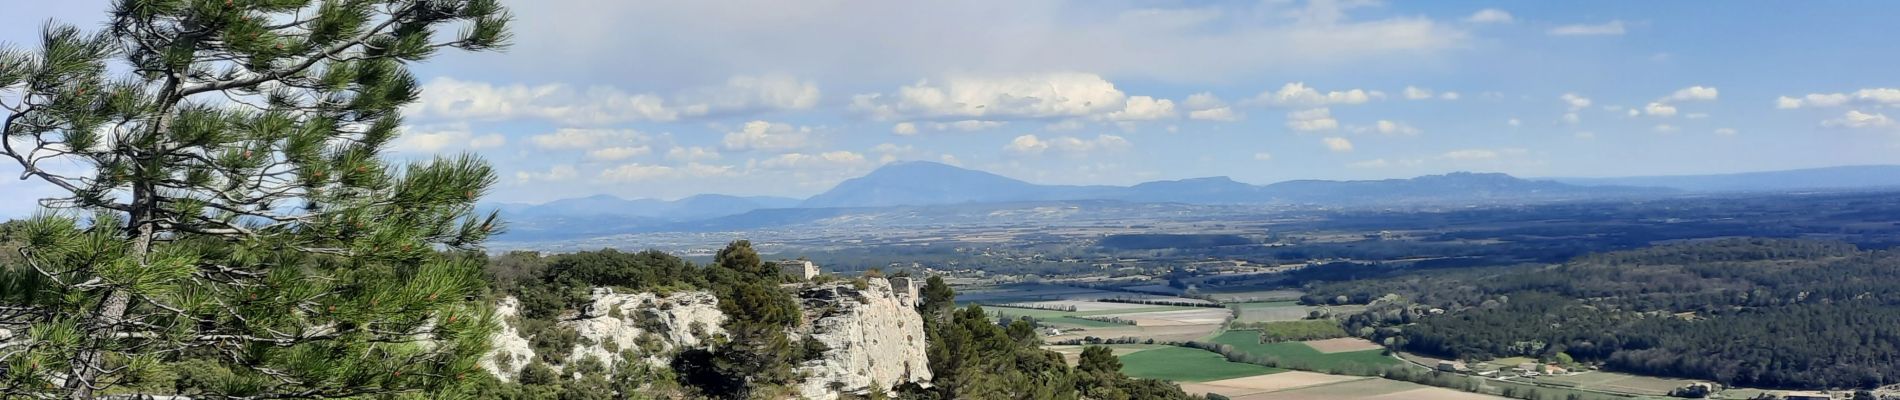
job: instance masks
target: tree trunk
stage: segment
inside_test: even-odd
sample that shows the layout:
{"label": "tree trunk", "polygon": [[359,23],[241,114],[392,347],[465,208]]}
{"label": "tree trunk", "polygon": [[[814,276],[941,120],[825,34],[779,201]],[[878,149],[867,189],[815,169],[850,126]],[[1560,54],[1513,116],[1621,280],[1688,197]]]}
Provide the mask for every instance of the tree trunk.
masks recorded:
{"label": "tree trunk", "polygon": [[[70,392],[68,399],[79,400],[94,399],[93,384],[102,366],[105,351],[100,350],[100,345],[95,344],[82,350],[73,364],[73,371],[68,377],[66,385]],[[95,314],[94,329],[102,331],[92,333],[95,341],[111,340],[112,332],[121,321],[130,303],[130,294],[123,289],[113,289]]]}

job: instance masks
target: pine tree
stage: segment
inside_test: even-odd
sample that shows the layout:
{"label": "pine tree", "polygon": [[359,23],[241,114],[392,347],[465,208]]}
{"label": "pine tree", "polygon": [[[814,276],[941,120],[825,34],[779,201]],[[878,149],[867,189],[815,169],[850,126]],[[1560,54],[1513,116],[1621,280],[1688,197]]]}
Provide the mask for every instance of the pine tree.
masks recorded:
{"label": "pine tree", "polygon": [[499,228],[493,214],[476,216],[472,205],[496,180],[487,163],[468,155],[394,167],[378,157],[400,131],[399,109],[418,98],[418,84],[406,67],[446,49],[488,51],[505,45],[508,14],[495,0],[118,0],[103,32],[91,34],[49,22],[37,49],[0,48],[0,107],[4,107],[0,155],[20,165],[22,176],[62,190],[62,196],[41,201],[50,210],[24,224],[26,264],[0,267],[0,327],[20,334],[0,340],[0,396],[85,399],[126,392],[177,394],[198,398],[304,398],[440,392],[474,371],[493,323],[474,297],[482,288],[481,258],[454,254],[477,247]]}

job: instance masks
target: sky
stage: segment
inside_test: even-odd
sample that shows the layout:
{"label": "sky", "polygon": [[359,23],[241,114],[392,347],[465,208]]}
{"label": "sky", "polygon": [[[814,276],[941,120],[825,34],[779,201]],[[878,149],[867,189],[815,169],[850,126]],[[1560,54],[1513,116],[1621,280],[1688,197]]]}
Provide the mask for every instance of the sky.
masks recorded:
{"label": "sky", "polygon": [[[447,53],[412,67],[424,84],[423,100],[406,110],[407,131],[390,156],[422,160],[439,153],[474,152],[493,162],[503,177],[489,201],[536,202],[598,194],[669,199],[704,193],[805,197],[891,162],[918,160],[942,162],[1044,184],[1118,184],[1216,175],[1259,184],[1295,179],[1381,179],[1460,171],[1502,172],[1527,177],[1585,177],[1714,173],[1900,162],[1900,86],[1889,26],[1900,14],[1900,2],[1507,2],[983,0],[964,1],[748,0],[505,0],[516,14],[514,47],[503,53]],[[36,46],[38,25],[49,18],[95,28],[103,20],[106,0],[0,0],[0,42]],[[27,213],[48,191],[0,165],[0,215]]]}

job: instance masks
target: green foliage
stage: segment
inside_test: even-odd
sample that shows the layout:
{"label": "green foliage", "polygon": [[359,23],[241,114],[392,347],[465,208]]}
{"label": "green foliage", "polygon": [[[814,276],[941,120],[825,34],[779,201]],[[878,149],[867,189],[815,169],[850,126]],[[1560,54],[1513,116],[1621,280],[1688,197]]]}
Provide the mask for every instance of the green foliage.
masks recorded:
{"label": "green foliage", "polygon": [[1077,369],[1086,372],[1094,373],[1095,372],[1118,371],[1122,370],[1122,362],[1113,354],[1113,350],[1104,346],[1087,346],[1079,357]]}
{"label": "green foliage", "polygon": [[[497,179],[488,164],[472,156],[450,156],[412,165],[390,165],[379,156],[399,132],[399,110],[418,96],[418,85],[406,67],[443,49],[488,50],[506,44],[508,13],[493,0],[381,1],[248,0],[242,1],[129,0],[113,2],[105,29],[96,34],[49,22],[35,51],[0,48],[0,99],[8,99],[0,157],[17,162],[24,175],[62,191],[44,202],[56,208],[6,233],[25,242],[24,251],[0,257],[0,323],[27,331],[34,339],[0,353],[0,396],[86,398],[132,391],[194,397],[338,397],[450,392],[472,371],[492,329],[488,312],[476,298],[486,289],[474,251],[500,227],[493,214],[475,215],[474,203]],[[83,174],[53,174],[42,165],[80,166]],[[461,35],[436,35],[436,31],[457,26]]]}
{"label": "green foliage", "polygon": [[[1587,256],[1565,264],[1447,271],[1314,287],[1313,295],[1364,298],[1396,293],[1421,305],[1376,305],[1345,320],[1349,326],[1374,327],[1377,336],[1394,339],[1408,350],[1447,357],[1483,359],[1518,355],[1554,359],[1561,353],[1579,362],[1602,363],[1606,368],[1642,374],[1706,379],[1730,385],[1810,388],[1878,386],[1900,382],[1900,372],[1887,368],[1900,346],[1892,330],[1900,320],[1900,254],[1890,250],[1867,252],[1842,243],[1773,239],[1727,239],[1676,244]],[[1416,312],[1427,307],[1448,310],[1442,316]]]}

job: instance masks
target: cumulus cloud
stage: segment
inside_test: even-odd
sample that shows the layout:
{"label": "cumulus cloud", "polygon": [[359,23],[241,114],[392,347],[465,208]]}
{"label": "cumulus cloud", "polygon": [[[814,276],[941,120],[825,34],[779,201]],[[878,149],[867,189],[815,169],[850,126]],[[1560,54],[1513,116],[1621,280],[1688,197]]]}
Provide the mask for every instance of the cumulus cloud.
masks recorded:
{"label": "cumulus cloud", "polygon": [[1240,118],[1226,102],[1211,93],[1203,92],[1189,95],[1182,104],[1189,110],[1188,115],[1189,119],[1212,121],[1235,121]]}
{"label": "cumulus cloud", "polygon": [[652,93],[634,93],[610,86],[595,86],[580,88],[560,83],[529,86],[523,84],[499,85],[438,77],[423,86],[421,99],[407,108],[407,114],[420,119],[477,120],[543,119],[567,125],[600,125],[637,121],[675,121],[684,118],[721,114],[784,109],[808,109],[819,101],[819,91],[814,83],[785,76],[762,76],[742,76],[730,78],[724,85],[687,89],[670,101],[664,96]]}
{"label": "cumulus cloud", "polygon": [[1360,133],[1374,133],[1386,135],[1393,135],[1412,136],[1421,133],[1419,129],[1404,123],[1400,122],[1385,120],[1377,120],[1374,125],[1361,127],[1355,127],[1352,131]]}
{"label": "cumulus cloud", "polygon": [[708,147],[688,146],[675,146],[668,151],[665,157],[669,160],[684,161],[700,161],[715,160],[721,158],[721,154],[714,149]]}
{"label": "cumulus cloud", "polygon": [[1514,17],[1509,13],[1505,11],[1497,9],[1482,9],[1463,19],[1467,22],[1480,24],[1493,23],[1510,23],[1514,22]]}
{"label": "cumulus cloud", "polygon": [[1045,139],[1033,134],[1028,134],[1017,137],[1003,147],[1004,151],[1020,155],[1038,155],[1046,153],[1056,153],[1070,155],[1085,155],[1102,152],[1116,152],[1128,150],[1132,145],[1125,139],[1119,136],[1111,135],[1098,135],[1092,139],[1087,139],[1068,136],[1059,136]]}
{"label": "cumulus cloud", "polygon": [[1271,106],[1288,107],[1308,107],[1332,105],[1351,105],[1362,104],[1375,100],[1385,98],[1385,93],[1374,90],[1352,89],[1341,91],[1331,91],[1323,92],[1307,86],[1301,82],[1293,82],[1284,85],[1276,91],[1266,91],[1254,97],[1252,102]]}
{"label": "cumulus cloud", "polygon": [[1565,25],[1552,28],[1547,31],[1548,34],[1559,36],[1591,36],[1622,35],[1627,33],[1623,22],[1619,20],[1613,20],[1609,22],[1600,24],[1579,24]]}
{"label": "cumulus cloud", "polygon": [[506,137],[499,134],[477,134],[471,131],[467,124],[453,124],[445,126],[415,127],[404,127],[401,134],[390,146],[391,151],[407,153],[433,153],[449,150],[478,150],[499,147],[507,143]]}
{"label": "cumulus cloud", "polygon": [[1520,157],[1529,154],[1529,150],[1521,148],[1471,148],[1454,150],[1443,153],[1437,157],[1441,159],[1458,161],[1491,160],[1509,157]]}
{"label": "cumulus cloud", "polygon": [[634,144],[647,141],[650,137],[638,131],[618,129],[597,129],[563,128],[551,133],[532,136],[529,141],[537,148],[552,150],[588,149],[625,144]]}
{"label": "cumulus cloud", "polygon": [[1575,111],[1589,107],[1592,103],[1591,99],[1575,93],[1566,93],[1560,96],[1560,100],[1564,101],[1571,111]]}
{"label": "cumulus cloud", "polygon": [[1099,75],[1084,73],[1055,73],[1004,77],[957,77],[935,82],[927,80],[901,87],[894,93],[873,93],[854,96],[850,108],[855,111],[879,119],[962,117],[1019,118],[1081,117],[1127,110],[1129,104],[1127,95]]}
{"label": "cumulus cloud", "polygon": [[578,176],[578,172],[574,166],[566,164],[559,164],[550,167],[547,171],[519,171],[514,174],[518,183],[550,182],[558,182],[571,180]]}
{"label": "cumulus cloud", "polygon": [[1821,124],[1826,127],[1851,128],[1887,128],[1895,126],[1895,121],[1881,113],[1868,113],[1857,110],[1849,110],[1841,117],[1824,121]]}
{"label": "cumulus cloud", "polygon": [[892,133],[902,136],[914,135],[921,132],[930,131],[940,132],[945,131],[978,131],[991,129],[1007,125],[1005,121],[971,120],[960,120],[949,122],[929,122],[925,123],[903,122],[893,125]]}
{"label": "cumulus cloud", "polygon": [[812,128],[805,126],[794,126],[789,124],[755,120],[746,123],[737,131],[727,133],[721,143],[724,149],[731,151],[783,151],[803,148],[808,146]]}
{"label": "cumulus cloud", "polygon": [[1715,134],[1723,136],[1734,136],[1739,132],[1735,129],[1731,128],[1719,128],[1714,130]]}
{"label": "cumulus cloud", "polygon": [[1718,99],[1719,91],[1715,87],[1694,86],[1678,90],[1658,101],[1710,101]]}
{"label": "cumulus cloud", "polygon": [[1384,168],[1389,166],[1392,164],[1384,158],[1377,159],[1365,160],[1348,163],[1346,166],[1350,168],[1358,168],[1369,169]]}
{"label": "cumulus cloud", "polygon": [[1864,88],[1851,93],[1812,93],[1799,97],[1782,96],[1777,98],[1777,108],[1784,109],[1792,109],[1808,107],[1819,108],[1844,106],[1850,103],[1885,106],[1900,105],[1900,89],[1894,88]]}
{"label": "cumulus cloud", "polygon": [[1658,124],[1652,128],[1655,132],[1662,133],[1673,133],[1681,130],[1677,127],[1672,125],[1666,124]]}
{"label": "cumulus cloud", "polygon": [[586,155],[587,159],[599,161],[617,161],[651,154],[652,150],[651,146],[643,145],[636,146],[621,146],[600,148],[588,151]]}
{"label": "cumulus cloud", "polygon": [[1254,160],[1261,161],[1270,161],[1273,157],[1271,153],[1265,152],[1255,152],[1252,157]]}
{"label": "cumulus cloud", "polygon": [[1506,120],[1506,124],[1512,127],[1519,127],[1522,123],[1520,119],[1516,118],[1510,118]]}
{"label": "cumulus cloud", "polygon": [[1322,139],[1323,144],[1331,151],[1336,152],[1350,152],[1354,150],[1354,145],[1350,140],[1340,137],[1329,137]]}
{"label": "cumulus cloud", "polygon": [[1676,115],[1678,111],[1676,107],[1665,103],[1657,102],[1650,102],[1644,108],[1644,113],[1653,116],[1666,117]]}
{"label": "cumulus cloud", "polygon": [[867,164],[867,159],[861,154],[849,151],[839,150],[812,154],[800,153],[791,153],[783,154],[757,162],[755,166],[772,169],[822,169],[861,166]]}
{"label": "cumulus cloud", "polygon": [[1403,97],[1409,100],[1428,100],[1432,99],[1449,100],[1457,100],[1462,96],[1457,92],[1453,92],[1449,91],[1441,93],[1437,93],[1430,89],[1411,86],[1406,86],[1402,92]]}
{"label": "cumulus cloud", "polygon": [[1106,114],[1105,118],[1112,121],[1140,121],[1173,118],[1178,116],[1173,101],[1166,99],[1157,99],[1147,96],[1132,96],[1127,99],[1124,109]]}
{"label": "cumulus cloud", "polygon": [[1286,126],[1296,131],[1307,132],[1333,130],[1339,128],[1339,122],[1332,117],[1328,108],[1315,108],[1304,110],[1294,111],[1287,114]]}

